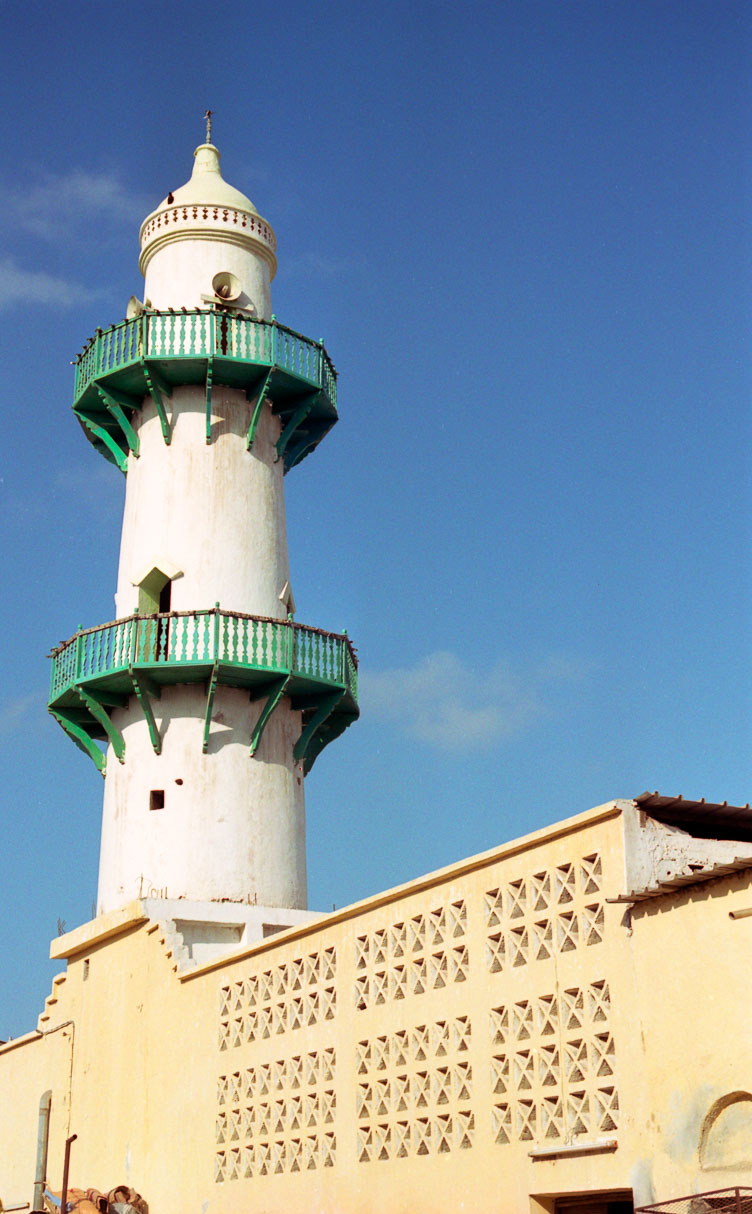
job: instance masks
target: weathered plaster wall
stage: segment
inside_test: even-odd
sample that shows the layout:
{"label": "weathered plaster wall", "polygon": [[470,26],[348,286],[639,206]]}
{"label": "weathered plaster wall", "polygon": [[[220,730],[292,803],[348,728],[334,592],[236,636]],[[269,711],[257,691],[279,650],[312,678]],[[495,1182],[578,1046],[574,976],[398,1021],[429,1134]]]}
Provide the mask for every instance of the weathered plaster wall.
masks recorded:
{"label": "weathered plaster wall", "polygon": [[633,1056],[643,1082],[635,1094],[637,1115],[644,1117],[645,1188],[661,1195],[717,1189],[734,1184],[752,1185],[752,1118],[735,1121],[734,1159],[727,1155],[724,1163],[711,1151],[701,1158],[701,1140],[717,1115],[716,1105],[733,1093],[750,1093],[752,1070],[752,1033],[749,1028],[749,1009],[752,999],[752,975],[748,961],[752,944],[752,918],[731,919],[729,912],[752,907],[752,876],[749,870],[638,904],[632,912],[629,945],[634,982]]}
{"label": "weathered plaster wall", "polygon": [[718,865],[729,864],[742,857],[752,859],[752,843],[735,841],[697,838],[683,829],[656,821],[646,812],[635,805],[624,809],[625,854],[625,892],[633,892],[669,881],[678,876],[689,876]]}
{"label": "weathered plaster wall", "polygon": [[[55,943],[56,954],[69,954],[69,973],[40,1024],[75,1020],[71,1128],[77,1135],[72,1182],[102,1186],[125,1179],[146,1195],[155,1214],[200,1210],[204,1214],[288,1214],[292,1210],[429,1212],[551,1210],[553,1195],[635,1188],[639,1200],[752,1182],[745,1168],[703,1171],[699,1142],[724,1093],[747,1091],[752,1049],[745,1028],[750,989],[744,966],[752,920],[728,917],[752,902],[749,876],[741,874],[641,906],[631,917],[607,900],[624,891],[623,803],[614,803],[267,941],[221,962],[177,973],[168,937],[136,907],[90,924]],[[35,1136],[36,1104],[46,1086],[56,1092],[62,1077],[43,1067],[33,1073],[24,1119],[0,1114],[7,1151]],[[24,1182],[29,1152],[22,1167],[0,1165],[0,1197]],[[746,1132],[737,1109],[729,1133],[736,1151]],[[50,1176],[58,1184],[61,1158],[58,1141]],[[5,1056],[0,1052],[0,1085],[6,1085]]]}
{"label": "weathered plaster wall", "polygon": [[[40,1098],[48,1089],[53,1091],[50,1125],[49,1159],[54,1167],[63,1154],[65,1140],[70,1131],[70,1097],[74,1050],[75,1026],[59,1015],[59,1008],[53,1003],[56,1015],[44,1026],[45,1032],[34,1032],[0,1047],[0,1208],[31,1202],[35,1173]],[[56,981],[52,997],[62,984]]]}

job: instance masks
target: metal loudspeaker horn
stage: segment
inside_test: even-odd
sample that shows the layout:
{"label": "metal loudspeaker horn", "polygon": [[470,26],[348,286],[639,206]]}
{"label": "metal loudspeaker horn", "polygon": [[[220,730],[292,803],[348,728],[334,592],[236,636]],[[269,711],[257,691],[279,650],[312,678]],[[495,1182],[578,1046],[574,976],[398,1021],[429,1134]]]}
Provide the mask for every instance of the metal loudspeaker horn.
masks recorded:
{"label": "metal loudspeaker horn", "polygon": [[128,302],[126,312],[126,319],[130,320],[141,316],[144,312],[144,305],[137,297],[131,296]]}
{"label": "metal loudspeaker horn", "polygon": [[212,287],[216,297],[221,300],[229,302],[237,300],[241,292],[241,285],[237,277],[232,273],[228,271],[225,271],[215,274],[212,280]]}

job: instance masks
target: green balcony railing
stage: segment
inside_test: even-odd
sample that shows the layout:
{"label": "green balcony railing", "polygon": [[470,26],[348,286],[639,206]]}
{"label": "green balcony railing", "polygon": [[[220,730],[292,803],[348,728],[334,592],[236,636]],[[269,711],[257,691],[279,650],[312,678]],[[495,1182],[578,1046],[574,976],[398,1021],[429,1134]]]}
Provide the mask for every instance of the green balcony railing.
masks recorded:
{"label": "green balcony railing", "polygon": [[209,310],[190,311],[146,312],[140,316],[99,331],[88,341],[76,360],[75,399],[79,399],[94,380],[103,375],[123,369],[144,359],[160,360],[216,358],[276,367],[322,390],[336,408],[336,371],[322,343],[315,342],[274,320],[265,321],[242,315]]}
{"label": "green balcony railing", "polygon": [[129,456],[139,457],[140,441],[134,419],[147,398],[154,403],[166,445],[171,442],[173,420],[169,400],[176,385],[202,385],[205,393],[206,443],[213,441],[212,386],[220,384],[243,391],[254,404],[246,438],[248,449],[252,450],[260,413],[266,400],[282,425],[276,447],[286,472],[308,455],[337,421],[337,374],[324,346],[276,322],[215,309],[160,312],[150,310],[95,334],[77,357],[73,408],[91,442],[105,457],[126,473]]}
{"label": "green balcony railing", "polygon": [[118,674],[132,666],[151,668],[152,674],[180,667],[190,682],[190,667],[219,664],[255,672],[285,673],[343,687],[357,700],[357,662],[349,639],[344,635],[334,634],[288,621],[232,613],[217,608],[194,612],[182,612],[145,616],[134,615],[81,632],[52,651],[51,702],[76,683]]}
{"label": "green balcony railing", "polygon": [[208,747],[214,696],[218,684],[248,689],[252,699],[266,700],[250,742],[250,754],[255,753],[268,717],[284,695],[302,714],[304,729],[294,753],[308,771],[319,751],[358,717],[358,662],[348,637],[287,621],[214,609],[143,616],[135,614],[94,628],[83,630],[53,650],[49,707],[61,725],[103,771],[104,755],[94,742],[108,737],[121,761],[124,755],[124,740],[111,718],[112,709],[126,704],[135,693],[145,714],[155,751],[160,752],[161,742],[151,702],[167,684],[202,683],[207,689],[203,750]]}

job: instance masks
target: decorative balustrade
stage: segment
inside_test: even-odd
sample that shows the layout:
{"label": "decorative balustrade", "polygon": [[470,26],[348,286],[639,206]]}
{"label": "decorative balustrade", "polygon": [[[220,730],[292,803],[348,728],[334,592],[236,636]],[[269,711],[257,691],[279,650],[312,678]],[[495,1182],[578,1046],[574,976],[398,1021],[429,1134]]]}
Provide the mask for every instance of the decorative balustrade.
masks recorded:
{"label": "decorative balustrade", "polygon": [[[81,632],[52,651],[50,703],[58,700],[69,688],[139,667],[158,679],[160,671],[169,674],[174,683],[179,672],[189,682],[192,667],[218,666],[237,671],[241,682],[243,672],[289,674],[302,679],[345,689],[357,702],[357,662],[349,638],[296,623],[224,611],[217,608],[194,612],[178,612],[146,616],[134,615]],[[193,677],[203,677],[197,670]]]}
{"label": "decorative balustrade", "polygon": [[76,360],[75,400],[79,400],[93,381],[99,377],[125,368],[144,359],[160,360],[216,358],[275,367],[322,390],[336,408],[336,371],[322,343],[315,342],[273,320],[266,321],[243,315],[212,310],[160,312],[148,311],[138,317],[123,321],[105,330],[100,330],[89,340]]}

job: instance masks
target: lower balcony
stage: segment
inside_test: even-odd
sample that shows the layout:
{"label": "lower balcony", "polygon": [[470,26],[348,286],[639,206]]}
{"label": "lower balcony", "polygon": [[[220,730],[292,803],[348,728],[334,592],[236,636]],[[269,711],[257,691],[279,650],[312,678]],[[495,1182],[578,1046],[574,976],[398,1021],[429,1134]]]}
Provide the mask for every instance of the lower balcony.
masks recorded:
{"label": "lower balcony", "polygon": [[254,756],[271,713],[284,696],[302,713],[303,730],[292,754],[308,773],[320,751],[358,717],[357,658],[348,637],[285,621],[224,611],[218,608],[194,612],[176,612],[146,616],[133,615],[79,633],[53,650],[49,710],[72,739],[104,772],[105,752],[96,742],[106,740],[121,763],[125,758],[125,741],[111,718],[111,709],[124,706],[133,694],[139,700],[156,754],[161,752],[161,741],[152,702],[160,698],[163,686],[192,683],[204,684],[206,699],[203,734],[203,751],[208,747],[214,698],[218,684],[247,689],[252,700],[265,701],[249,742],[249,755]]}

